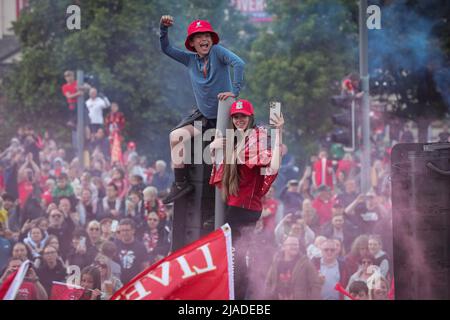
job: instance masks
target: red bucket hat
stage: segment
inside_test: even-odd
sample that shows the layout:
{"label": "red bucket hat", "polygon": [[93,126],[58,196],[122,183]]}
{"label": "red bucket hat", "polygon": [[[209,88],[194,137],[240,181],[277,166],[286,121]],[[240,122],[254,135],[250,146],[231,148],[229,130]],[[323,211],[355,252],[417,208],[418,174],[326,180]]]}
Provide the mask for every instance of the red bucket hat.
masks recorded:
{"label": "red bucket hat", "polygon": [[195,52],[195,51],[190,45],[190,39],[193,34],[198,33],[208,32],[211,33],[213,44],[218,44],[220,39],[219,38],[218,34],[214,31],[211,25],[208,21],[204,20],[195,20],[188,26],[187,33],[187,37],[185,43],[185,47],[189,50]]}
{"label": "red bucket hat", "polygon": [[235,101],[232,105],[230,111],[230,116],[232,116],[235,114],[243,114],[249,116],[254,115],[254,110],[253,105],[247,100],[242,99]]}

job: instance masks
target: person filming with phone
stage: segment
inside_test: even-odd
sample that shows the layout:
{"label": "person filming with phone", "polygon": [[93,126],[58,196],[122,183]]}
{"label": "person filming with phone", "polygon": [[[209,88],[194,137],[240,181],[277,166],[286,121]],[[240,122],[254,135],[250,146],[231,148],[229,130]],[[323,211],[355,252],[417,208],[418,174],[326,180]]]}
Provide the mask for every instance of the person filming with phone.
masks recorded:
{"label": "person filming with phone", "polygon": [[226,204],[225,221],[230,224],[233,234],[233,244],[236,250],[236,282],[238,286],[236,290],[236,299],[244,299],[247,279],[245,259],[247,247],[241,243],[248,243],[244,238],[251,233],[244,230],[254,228],[262,213],[262,198],[269,190],[276,178],[281,161],[282,130],[284,123],[283,114],[275,115],[270,119],[275,132],[274,143],[271,148],[267,148],[268,134],[267,129],[254,125],[254,107],[249,101],[241,99],[233,103],[230,110],[231,121],[229,125],[233,130],[234,136],[233,140],[217,137],[210,145],[212,159],[215,159],[217,149],[223,149],[225,162],[213,167],[210,183],[221,189],[222,196]]}

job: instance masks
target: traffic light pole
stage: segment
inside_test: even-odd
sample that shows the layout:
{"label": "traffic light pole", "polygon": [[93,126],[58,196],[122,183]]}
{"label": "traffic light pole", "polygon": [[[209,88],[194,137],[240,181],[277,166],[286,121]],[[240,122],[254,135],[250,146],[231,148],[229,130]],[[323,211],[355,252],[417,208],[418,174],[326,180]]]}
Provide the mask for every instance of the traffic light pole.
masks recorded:
{"label": "traffic light pole", "polygon": [[[85,94],[78,96],[77,101],[77,155],[79,162],[80,168],[84,170],[84,138],[85,134],[84,125],[84,106],[85,102],[84,95]],[[78,87],[82,87],[84,84],[84,72],[81,70],[77,70],[77,83]]]}
{"label": "traffic light pole", "polygon": [[370,107],[369,96],[369,85],[368,62],[368,29],[366,26],[367,0],[360,0],[359,7],[359,33],[360,65],[360,76],[362,84],[363,95],[362,102],[362,122],[363,144],[361,182],[361,192],[367,192],[370,188],[370,167],[371,161],[370,156],[371,152],[370,131],[370,118],[369,111]]}
{"label": "traffic light pole", "polygon": [[351,104],[351,108],[352,126],[352,152],[355,152],[356,148],[356,127],[355,110],[355,100],[353,99]]}

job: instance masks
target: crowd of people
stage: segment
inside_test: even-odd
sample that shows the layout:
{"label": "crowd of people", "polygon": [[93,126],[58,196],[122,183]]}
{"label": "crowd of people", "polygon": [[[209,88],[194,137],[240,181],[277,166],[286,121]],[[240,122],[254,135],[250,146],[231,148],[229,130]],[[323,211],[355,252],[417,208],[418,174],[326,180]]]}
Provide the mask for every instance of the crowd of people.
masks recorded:
{"label": "crowd of people", "polygon": [[3,281],[27,259],[34,263],[18,293],[17,299],[51,299],[53,282],[63,282],[72,278],[72,284],[80,285],[87,289],[83,299],[107,299],[142,270],[167,255],[170,249],[171,237],[172,206],[162,204],[160,199],[166,194],[172,178],[165,162],[159,159],[153,166],[148,166],[146,158],[138,154],[134,143],[128,143],[122,164],[118,163],[111,164],[110,157],[99,144],[91,149],[88,167],[81,171],[77,157],[69,159],[66,150],[47,134],[40,135],[29,126],[18,128],[16,136],[12,138],[9,146],[1,154],[0,165],[0,281]]}
{"label": "crowd of people", "polygon": [[[0,265],[2,281],[26,259],[33,261],[33,271],[19,292],[18,299],[50,299],[53,281],[65,282],[71,275],[67,272],[78,266],[80,275],[78,284],[89,288],[87,299],[107,299],[142,270],[168,254],[171,248],[172,205],[163,205],[162,200],[167,193],[173,178],[165,162],[159,159],[152,167],[137,153],[135,144],[128,144],[123,165],[111,165],[99,146],[93,149],[88,167],[81,172],[77,158],[68,159],[64,150],[47,133],[40,137],[29,125],[18,129],[9,146],[1,153],[0,190],[2,194],[0,206]],[[352,296],[375,299],[388,297],[393,278],[392,255],[392,220],[390,199],[389,162],[388,153],[375,159],[372,169],[372,189],[364,195],[358,192],[360,166],[355,155],[348,153],[341,159],[331,159],[326,150],[321,150],[318,156],[311,157],[311,163],[299,178],[289,180],[278,196],[274,186],[264,198],[262,215],[256,226],[247,259],[250,282],[245,298],[298,299],[339,299],[344,296],[334,288],[336,283],[341,284]],[[253,290],[252,282],[265,278],[264,290]],[[374,273],[384,286],[374,286]]]}

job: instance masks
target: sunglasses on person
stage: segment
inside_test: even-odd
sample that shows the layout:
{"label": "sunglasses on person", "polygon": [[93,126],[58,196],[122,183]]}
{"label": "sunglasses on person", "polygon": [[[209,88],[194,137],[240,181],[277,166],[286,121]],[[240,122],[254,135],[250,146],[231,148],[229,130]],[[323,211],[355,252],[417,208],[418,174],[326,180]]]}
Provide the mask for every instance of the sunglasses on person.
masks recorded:
{"label": "sunglasses on person", "polygon": [[326,252],[334,252],[337,250],[334,248],[324,248],[323,250]]}
{"label": "sunglasses on person", "polygon": [[60,218],[63,216],[59,214],[52,214],[54,215],[50,215],[50,217],[55,218]]}
{"label": "sunglasses on person", "polygon": [[363,260],[362,259],[361,264],[370,265],[372,262],[373,261],[367,260]]}
{"label": "sunglasses on person", "polygon": [[101,230],[97,227],[92,227],[88,229],[91,231],[97,231]]}

